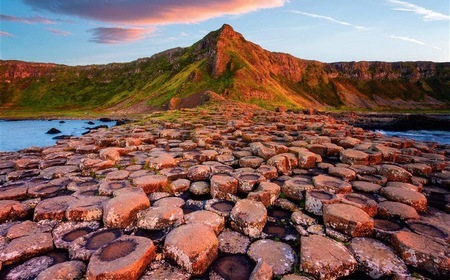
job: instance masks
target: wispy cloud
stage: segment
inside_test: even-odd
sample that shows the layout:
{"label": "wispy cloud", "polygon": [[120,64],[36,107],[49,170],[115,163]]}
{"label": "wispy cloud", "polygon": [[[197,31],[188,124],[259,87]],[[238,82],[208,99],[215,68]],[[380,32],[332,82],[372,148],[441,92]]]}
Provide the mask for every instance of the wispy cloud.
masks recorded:
{"label": "wispy cloud", "polygon": [[37,23],[46,24],[54,24],[55,22],[53,20],[46,18],[38,16],[32,17],[19,17],[2,14],[0,14],[0,20],[6,21],[21,22],[19,23],[33,24]]}
{"label": "wispy cloud", "polygon": [[417,40],[412,38],[401,36],[390,35],[389,38],[396,39],[404,41],[409,42],[420,45],[428,47],[430,47],[437,50],[441,50],[441,48],[431,45],[428,44],[422,41]]}
{"label": "wispy cloud", "polygon": [[332,17],[310,13],[305,12],[297,10],[290,10],[290,12],[297,14],[303,15],[314,18],[325,20],[335,24],[351,27],[356,29],[357,30],[361,31],[370,30],[374,28],[358,25],[357,25],[344,21],[338,20]]}
{"label": "wispy cloud", "polygon": [[57,29],[50,28],[46,28],[44,29],[56,35],[61,36],[68,36],[73,34],[71,32]]}
{"label": "wispy cloud", "polygon": [[421,18],[425,21],[438,21],[443,20],[445,21],[450,20],[450,16],[442,13],[431,10],[428,9],[408,2],[396,0],[389,0],[389,2],[396,6],[392,9],[394,10],[401,11],[412,12],[421,16]]}
{"label": "wispy cloud", "polygon": [[84,18],[92,19],[104,22],[113,23],[141,25],[155,25],[179,23],[197,23],[209,19],[226,15],[235,15],[248,13],[258,10],[283,6],[289,0],[227,0],[229,1],[217,0],[202,1],[194,0],[175,0],[171,1],[151,0],[98,0],[94,1],[40,0],[24,0],[24,2],[37,9]]}
{"label": "wispy cloud", "polygon": [[16,36],[10,33],[4,31],[0,31],[0,36],[3,37],[16,37]]}
{"label": "wispy cloud", "polygon": [[155,32],[157,28],[146,28],[148,29],[140,28],[132,28],[110,27],[102,27],[89,30],[93,36],[90,40],[92,42],[106,44],[116,44],[130,42],[141,39],[143,35]]}

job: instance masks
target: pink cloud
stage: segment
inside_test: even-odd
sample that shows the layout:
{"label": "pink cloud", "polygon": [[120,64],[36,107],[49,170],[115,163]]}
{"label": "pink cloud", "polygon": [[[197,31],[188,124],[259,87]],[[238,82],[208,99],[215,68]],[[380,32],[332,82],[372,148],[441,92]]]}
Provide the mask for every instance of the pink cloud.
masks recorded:
{"label": "pink cloud", "polygon": [[225,15],[236,15],[251,12],[262,9],[281,7],[289,0],[230,0],[226,1],[220,0],[201,1],[197,0],[174,0],[170,1],[152,0],[80,0],[76,1],[58,0],[23,0],[34,8],[62,14],[97,20],[104,22],[140,25],[160,25],[176,23],[194,23]]}
{"label": "pink cloud", "polygon": [[68,36],[73,34],[71,32],[57,29],[50,28],[46,28],[44,29],[56,35],[61,36]]}
{"label": "pink cloud", "polygon": [[151,28],[153,29],[130,28],[109,27],[102,27],[89,30],[93,35],[93,38],[90,39],[91,42],[106,44],[116,44],[138,40],[142,38],[145,34],[154,32],[157,29]]}
{"label": "pink cloud", "polygon": [[1,31],[0,32],[0,36],[3,37],[16,37],[12,34],[7,32]]}
{"label": "pink cloud", "polygon": [[19,17],[2,14],[0,14],[0,20],[17,22],[29,24],[39,23],[46,24],[54,24],[55,22],[53,20],[46,18],[38,16],[32,17]]}

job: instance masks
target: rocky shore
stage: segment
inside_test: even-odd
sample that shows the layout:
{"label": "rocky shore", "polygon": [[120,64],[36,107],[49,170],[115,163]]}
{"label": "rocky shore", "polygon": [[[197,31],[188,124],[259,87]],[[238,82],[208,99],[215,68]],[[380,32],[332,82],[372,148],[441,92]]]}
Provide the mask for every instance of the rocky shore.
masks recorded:
{"label": "rocky shore", "polygon": [[269,112],[262,109],[224,101],[221,105],[152,114],[138,122],[106,129],[96,129],[81,137],[60,140],[53,147],[28,149],[10,153],[0,153],[0,279],[236,279],[362,279],[366,278],[401,279],[449,279],[450,272],[450,146],[387,137],[349,125],[343,120],[337,120],[329,116],[287,112]]}

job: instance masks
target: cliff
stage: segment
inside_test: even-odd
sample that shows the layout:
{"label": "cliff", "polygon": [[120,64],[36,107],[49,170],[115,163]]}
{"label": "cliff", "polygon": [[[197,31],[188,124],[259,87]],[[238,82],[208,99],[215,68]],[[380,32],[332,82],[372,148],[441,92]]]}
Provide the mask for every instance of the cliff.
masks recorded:
{"label": "cliff", "polygon": [[104,65],[72,66],[14,61],[0,61],[0,110],[29,110],[50,111],[70,109],[75,110],[105,110],[121,112],[140,112],[177,107],[183,99],[207,91],[216,93],[224,98],[234,99],[270,108],[281,106],[294,108],[341,109],[390,109],[394,108],[409,109],[448,109],[450,104],[450,63],[416,62],[345,62],[329,63],[300,59],[288,54],[270,52],[247,40],[227,24],[220,29],[212,32],[190,47],[173,49],[128,63],[115,63]]}

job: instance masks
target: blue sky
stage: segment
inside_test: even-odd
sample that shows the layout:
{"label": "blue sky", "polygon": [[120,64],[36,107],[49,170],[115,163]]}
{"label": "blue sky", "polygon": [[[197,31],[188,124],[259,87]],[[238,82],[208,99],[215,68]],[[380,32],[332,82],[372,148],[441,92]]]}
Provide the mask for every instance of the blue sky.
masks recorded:
{"label": "blue sky", "polygon": [[190,46],[211,31],[220,28],[224,23],[228,23],[249,40],[268,50],[289,53],[297,57],[327,62],[372,60],[387,61],[450,61],[450,13],[448,0],[259,0],[168,0],[162,1],[146,0],[0,0],[0,58],[4,60],[14,59],[27,61],[60,63],[70,65],[100,64],[114,62],[127,62],[171,48]]}

